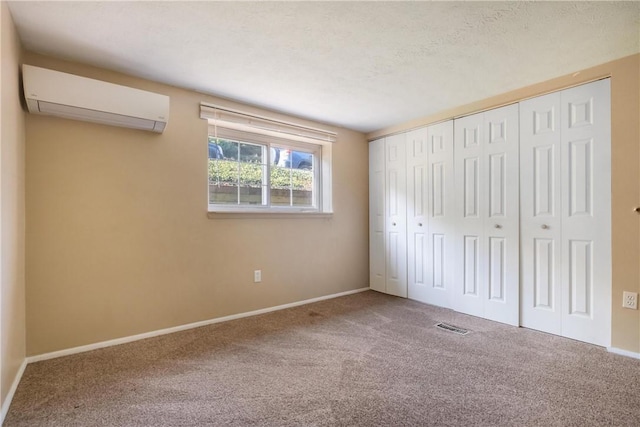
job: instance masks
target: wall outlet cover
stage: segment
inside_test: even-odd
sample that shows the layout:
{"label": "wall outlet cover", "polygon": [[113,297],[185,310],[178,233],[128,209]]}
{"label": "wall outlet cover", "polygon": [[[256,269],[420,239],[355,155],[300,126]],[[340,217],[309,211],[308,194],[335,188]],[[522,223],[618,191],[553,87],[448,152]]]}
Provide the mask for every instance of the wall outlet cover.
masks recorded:
{"label": "wall outlet cover", "polygon": [[637,309],[638,297],[638,293],[634,292],[625,292],[627,291],[623,292],[623,307],[626,308],[633,309]]}

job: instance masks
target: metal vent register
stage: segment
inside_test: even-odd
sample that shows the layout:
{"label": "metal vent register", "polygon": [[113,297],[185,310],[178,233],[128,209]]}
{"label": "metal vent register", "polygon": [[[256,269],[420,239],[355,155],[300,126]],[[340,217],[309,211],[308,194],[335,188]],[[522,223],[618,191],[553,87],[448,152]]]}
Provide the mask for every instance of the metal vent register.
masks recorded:
{"label": "metal vent register", "polygon": [[465,335],[469,333],[469,330],[457,327],[456,326],[445,323],[439,323],[435,325],[437,328],[461,335]]}

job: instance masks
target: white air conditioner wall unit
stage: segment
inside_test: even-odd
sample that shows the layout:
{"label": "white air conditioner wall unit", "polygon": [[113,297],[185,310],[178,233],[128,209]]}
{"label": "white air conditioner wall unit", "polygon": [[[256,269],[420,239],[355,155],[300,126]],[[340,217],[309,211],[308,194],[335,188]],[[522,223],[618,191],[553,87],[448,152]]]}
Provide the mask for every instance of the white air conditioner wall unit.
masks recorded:
{"label": "white air conditioner wall unit", "polygon": [[169,97],[164,95],[61,72],[23,64],[22,69],[25,99],[30,113],[43,114],[78,120],[151,131],[160,133],[164,131],[168,121],[169,107]]}

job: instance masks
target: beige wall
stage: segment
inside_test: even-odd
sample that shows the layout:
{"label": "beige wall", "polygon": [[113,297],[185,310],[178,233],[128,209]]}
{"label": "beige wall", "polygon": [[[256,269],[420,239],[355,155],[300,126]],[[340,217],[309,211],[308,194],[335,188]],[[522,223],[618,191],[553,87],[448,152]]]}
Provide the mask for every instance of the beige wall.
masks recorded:
{"label": "beige wall", "polygon": [[622,291],[640,292],[640,217],[631,210],[640,204],[640,55],[636,54],[625,58],[524,88],[427,117],[377,131],[368,135],[368,139],[372,140],[387,134],[396,133],[454,117],[492,108],[611,75],[612,107],[612,283],[612,346],[635,352],[640,352],[640,310],[622,309]]}
{"label": "beige wall", "polygon": [[[340,142],[334,147],[334,216],[330,219],[206,219],[206,123],[197,118],[200,100],[258,112],[250,107],[102,70],[27,53],[24,62],[171,95],[171,117],[167,131],[161,135],[27,114],[27,295],[28,355],[32,355],[358,288],[368,285],[367,234],[367,150],[363,135],[338,128]],[[606,76],[612,76],[613,293],[612,346],[636,352],[640,351],[640,312],[621,308],[622,290],[640,291],[640,220],[630,209],[639,204],[640,178],[638,164],[640,157],[640,54],[589,69],[370,134],[369,139],[520,100]],[[252,270],[263,269],[263,284],[252,284]]]}
{"label": "beige wall", "polygon": [[[139,131],[27,114],[27,354],[39,354],[223,316],[312,298],[368,286],[368,150],[365,135],[338,128],[338,141],[333,147],[333,217],[329,218],[293,218],[207,219],[207,122],[199,118],[199,102],[205,101],[255,112],[259,110],[196,93],[95,68],[26,53],[24,63],[68,72],[169,95],[172,102],[168,127],[162,135]],[[262,284],[253,284],[254,269],[262,269]]]}
{"label": "beige wall", "polygon": [[21,52],[21,46],[9,11],[5,2],[0,2],[0,13],[1,68],[0,77],[1,91],[0,114],[0,275],[1,280],[0,293],[0,323],[1,345],[0,359],[1,365],[0,402],[4,405],[8,392],[25,358],[25,329],[24,220],[25,211],[24,194],[24,157],[25,133],[24,114],[21,109],[19,90],[19,67]]}

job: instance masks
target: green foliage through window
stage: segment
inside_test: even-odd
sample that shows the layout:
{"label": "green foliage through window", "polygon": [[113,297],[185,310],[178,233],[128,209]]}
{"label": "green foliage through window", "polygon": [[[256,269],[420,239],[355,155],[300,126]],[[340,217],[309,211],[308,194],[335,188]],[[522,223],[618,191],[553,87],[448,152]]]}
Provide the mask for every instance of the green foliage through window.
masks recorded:
{"label": "green foliage through window", "polygon": [[[216,185],[237,185],[239,179],[242,186],[259,188],[262,184],[263,169],[264,165],[252,163],[242,163],[232,160],[209,159],[209,183]],[[271,189],[287,189],[311,191],[313,188],[313,172],[310,170],[294,169],[276,166],[271,166]]]}

